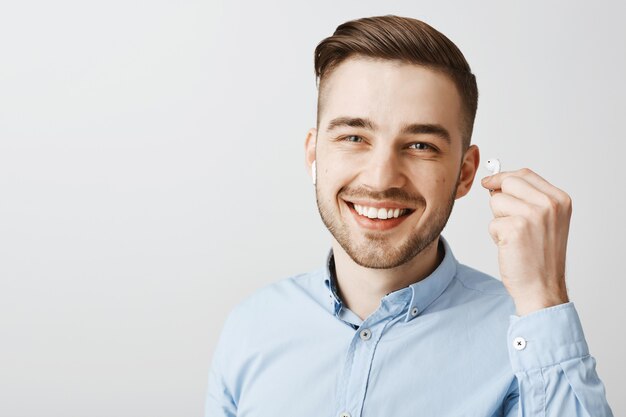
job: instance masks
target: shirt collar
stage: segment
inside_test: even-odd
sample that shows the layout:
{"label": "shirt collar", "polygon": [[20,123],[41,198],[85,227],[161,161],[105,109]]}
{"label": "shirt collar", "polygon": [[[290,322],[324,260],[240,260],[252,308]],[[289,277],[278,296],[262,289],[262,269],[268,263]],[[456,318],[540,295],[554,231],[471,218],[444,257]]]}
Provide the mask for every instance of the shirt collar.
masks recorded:
{"label": "shirt collar", "polygon": [[[417,282],[388,294],[384,297],[388,302],[395,303],[409,301],[406,311],[404,321],[407,322],[418,316],[433,302],[441,295],[451,282],[457,271],[457,261],[453,253],[447,240],[440,234],[439,239],[444,251],[444,258],[435,270],[427,277]],[[333,307],[332,311],[334,315],[338,315],[342,307],[342,301],[338,294],[333,251],[331,247],[328,253],[326,259],[324,278],[325,285],[329,293]]]}
{"label": "shirt collar", "polygon": [[331,247],[326,258],[325,271],[324,278],[324,282],[330,294],[333,310],[334,315],[338,315],[342,307],[342,301],[338,294],[337,286],[337,282],[335,272],[335,265],[333,251],[332,247]]}

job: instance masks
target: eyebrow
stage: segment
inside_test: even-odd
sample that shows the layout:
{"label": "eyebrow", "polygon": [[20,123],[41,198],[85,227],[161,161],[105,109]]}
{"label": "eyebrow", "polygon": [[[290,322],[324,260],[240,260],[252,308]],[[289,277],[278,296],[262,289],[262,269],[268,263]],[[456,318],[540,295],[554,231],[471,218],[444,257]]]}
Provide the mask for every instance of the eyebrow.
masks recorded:
{"label": "eyebrow", "polygon": [[[449,146],[451,143],[450,133],[441,124],[419,123],[409,123],[402,126],[401,134],[432,134],[437,136],[444,140]],[[368,129],[373,131],[378,130],[376,126],[369,118],[351,117],[345,117],[344,116],[335,118],[330,121],[326,130],[327,133],[339,127],[346,126],[351,127]]]}

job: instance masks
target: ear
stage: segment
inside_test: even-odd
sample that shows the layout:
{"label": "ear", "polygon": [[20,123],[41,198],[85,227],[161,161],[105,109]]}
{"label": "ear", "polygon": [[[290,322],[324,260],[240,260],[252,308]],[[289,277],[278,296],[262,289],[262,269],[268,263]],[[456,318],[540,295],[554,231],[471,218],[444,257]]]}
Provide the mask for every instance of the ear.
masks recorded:
{"label": "ear", "polygon": [[480,154],[478,146],[474,145],[471,145],[464,154],[459,177],[458,182],[458,186],[455,198],[456,199],[463,197],[470,191],[480,163]]}
{"label": "ear", "polygon": [[317,132],[316,128],[311,128],[308,132],[306,136],[305,143],[305,162],[307,170],[311,177],[311,166],[313,162],[316,158],[316,142]]}

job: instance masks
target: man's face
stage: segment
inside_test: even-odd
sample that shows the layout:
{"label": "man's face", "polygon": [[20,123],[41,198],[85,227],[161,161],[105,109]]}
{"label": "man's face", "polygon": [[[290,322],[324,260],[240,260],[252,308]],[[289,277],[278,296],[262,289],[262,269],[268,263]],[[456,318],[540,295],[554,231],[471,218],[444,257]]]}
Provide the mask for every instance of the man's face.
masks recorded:
{"label": "man's face", "polygon": [[[307,140],[308,153],[314,152],[317,171],[316,198],[322,220],[339,244],[357,264],[370,268],[393,268],[411,260],[439,236],[447,221],[455,200],[469,191],[478,161],[477,147],[470,152],[476,158],[469,164],[474,167],[469,183],[458,193],[460,175],[468,169],[462,169],[461,101],[455,85],[447,76],[424,67],[385,60],[374,60],[366,58],[352,58],[343,62],[326,79],[323,107],[315,142]],[[374,126],[361,126],[368,121]],[[413,128],[404,131],[405,127],[413,124]]]}

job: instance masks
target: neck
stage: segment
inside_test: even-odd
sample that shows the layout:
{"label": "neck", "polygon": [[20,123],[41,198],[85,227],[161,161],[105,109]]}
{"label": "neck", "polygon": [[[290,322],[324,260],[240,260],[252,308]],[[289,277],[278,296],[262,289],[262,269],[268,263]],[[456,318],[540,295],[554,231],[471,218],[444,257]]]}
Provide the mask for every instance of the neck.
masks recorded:
{"label": "neck", "polygon": [[408,262],[397,267],[388,269],[374,269],[364,267],[355,263],[334,238],[332,243],[339,296],[343,301],[344,305],[359,317],[364,320],[379,307],[381,299],[387,294],[403,288],[420,281],[430,275],[442,261],[444,256],[443,250],[438,250],[439,237],[429,244],[429,246]]}

